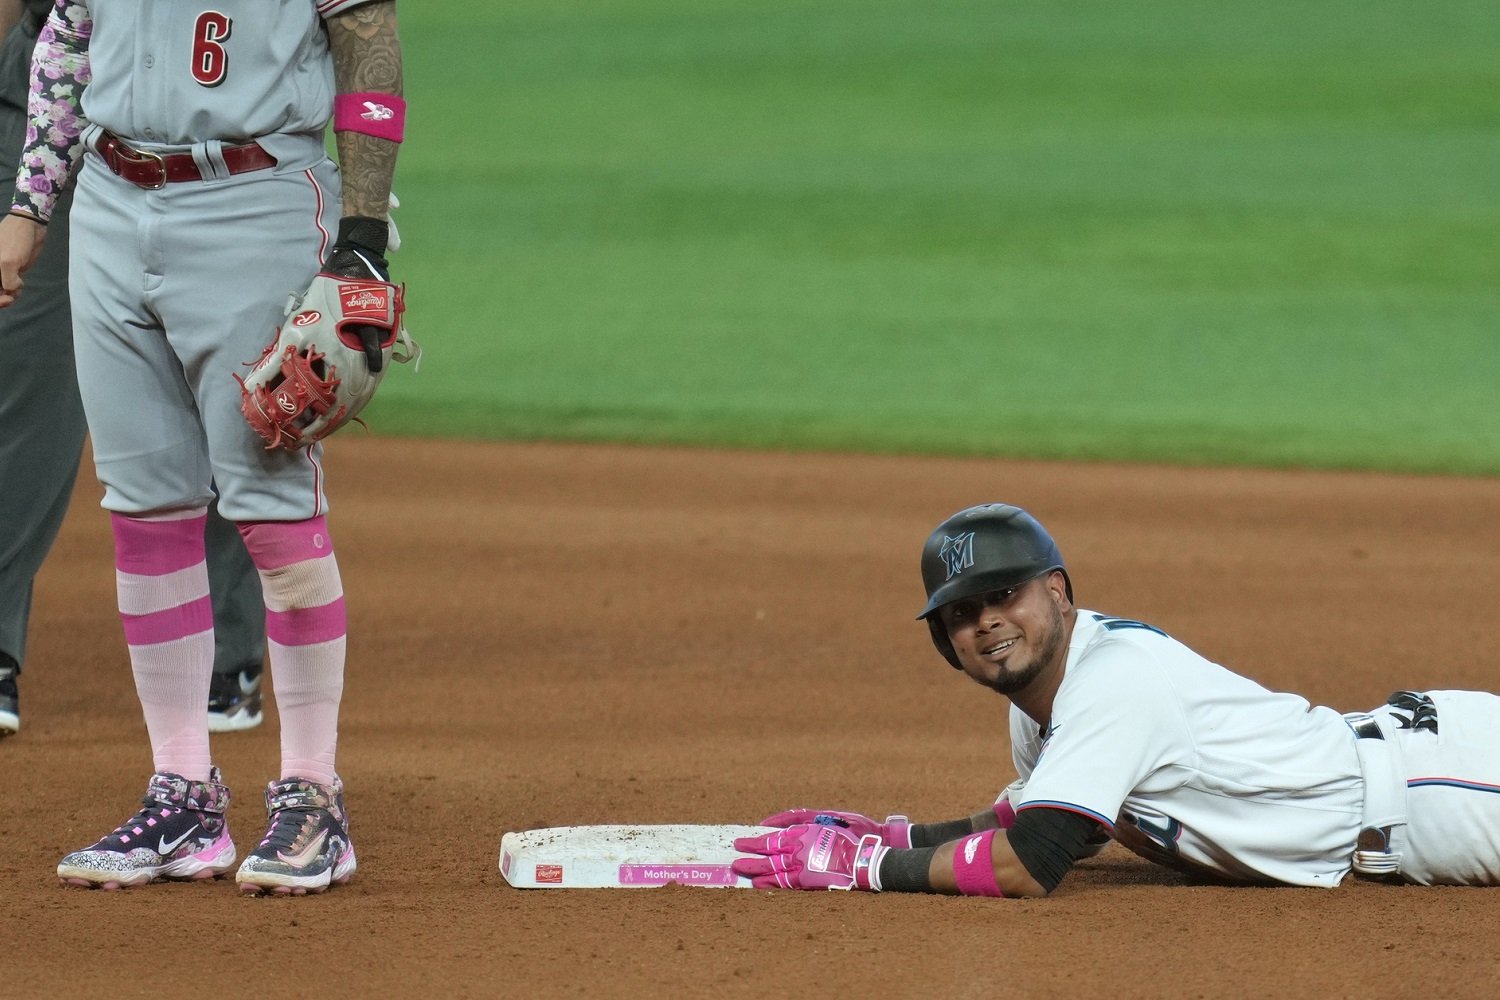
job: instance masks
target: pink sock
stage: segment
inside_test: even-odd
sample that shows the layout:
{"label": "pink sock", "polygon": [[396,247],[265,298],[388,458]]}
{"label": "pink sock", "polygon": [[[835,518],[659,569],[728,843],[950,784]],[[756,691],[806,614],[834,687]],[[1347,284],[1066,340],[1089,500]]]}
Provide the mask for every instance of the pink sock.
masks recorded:
{"label": "pink sock", "polygon": [[204,532],[206,512],[202,509],[144,518],[111,514],[116,554],[118,606],[157,772],[177,773],[190,780],[208,781],[211,763],[206,711],[214,654],[214,636],[205,554]]}
{"label": "pink sock", "polygon": [[301,522],[256,522],[239,526],[262,581],[267,613],[267,635],[272,684],[281,724],[282,778],[298,777],[329,785],[336,781],[335,763],[339,706],[342,694],[347,625],[343,590],[324,516]]}

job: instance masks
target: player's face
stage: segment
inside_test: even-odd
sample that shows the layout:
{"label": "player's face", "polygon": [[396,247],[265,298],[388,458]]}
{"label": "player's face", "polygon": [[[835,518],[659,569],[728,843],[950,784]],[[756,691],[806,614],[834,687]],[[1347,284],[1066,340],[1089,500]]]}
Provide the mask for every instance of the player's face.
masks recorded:
{"label": "player's face", "polygon": [[1050,668],[1060,668],[1065,656],[1066,627],[1064,613],[1069,608],[1063,575],[1054,571],[1005,590],[994,591],[950,603],[939,610],[958,659],[966,673],[977,682],[1007,696],[1024,690]]}

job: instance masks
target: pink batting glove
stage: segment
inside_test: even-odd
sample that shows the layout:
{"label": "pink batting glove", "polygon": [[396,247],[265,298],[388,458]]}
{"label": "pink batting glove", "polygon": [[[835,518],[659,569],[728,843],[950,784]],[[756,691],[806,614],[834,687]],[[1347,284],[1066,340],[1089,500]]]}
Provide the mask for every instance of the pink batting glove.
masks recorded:
{"label": "pink batting glove", "polygon": [[889,815],[883,823],[858,813],[798,808],[775,814],[762,820],[760,825],[786,828],[794,825],[813,824],[826,824],[840,826],[858,837],[869,835],[877,836],[888,846],[899,849],[907,849],[911,847],[909,819],[903,815]]}
{"label": "pink batting glove", "polygon": [[829,824],[801,824],[756,837],[736,838],[734,850],[759,856],[735,859],[731,867],[736,874],[749,878],[754,888],[785,888],[811,890],[849,890],[880,891],[878,872],[880,862],[889,850],[874,833],[858,836],[845,827]]}

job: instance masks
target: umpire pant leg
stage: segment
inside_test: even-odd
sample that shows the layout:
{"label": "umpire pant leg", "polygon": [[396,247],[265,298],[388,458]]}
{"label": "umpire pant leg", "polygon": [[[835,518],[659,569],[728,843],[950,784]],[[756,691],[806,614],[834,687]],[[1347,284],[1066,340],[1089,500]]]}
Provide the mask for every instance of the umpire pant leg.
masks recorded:
{"label": "umpire pant leg", "polygon": [[237,527],[219,514],[217,498],[209,508],[206,531],[207,564],[215,629],[215,672],[221,675],[233,675],[245,669],[262,666],[266,652],[265,613],[260,578]]}
{"label": "umpire pant leg", "polygon": [[[68,220],[71,192],[66,192],[51,222],[42,254],[25,277],[24,292],[12,306],[0,311],[0,343],[5,344],[6,360],[0,367],[0,650],[21,663],[25,656],[33,581],[55,539],[69,505],[88,429],[77,386],[67,283]],[[7,120],[0,127],[8,132],[14,123]],[[17,162],[19,152],[4,162]]]}

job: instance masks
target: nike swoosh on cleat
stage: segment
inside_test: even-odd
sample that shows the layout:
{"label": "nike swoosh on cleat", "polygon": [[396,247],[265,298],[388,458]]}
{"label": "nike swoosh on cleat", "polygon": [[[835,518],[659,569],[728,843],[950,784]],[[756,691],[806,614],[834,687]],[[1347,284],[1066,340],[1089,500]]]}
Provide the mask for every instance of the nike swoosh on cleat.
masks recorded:
{"label": "nike swoosh on cleat", "polygon": [[166,841],[164,837],[159,838],[158,848],[157,853],[163,856],[167,856],[177,849],[187,838],[199,828],[197,823],[177,838],[170,842]]}
{"label": "nike swoosh on cleat", "polygon": [[319,832],[305,847],[293,854],[278,851],[277,856],[281,861],[299,868],[306,867],[316,859],[322,848],[328,836],[328,831],[324,830]]}

